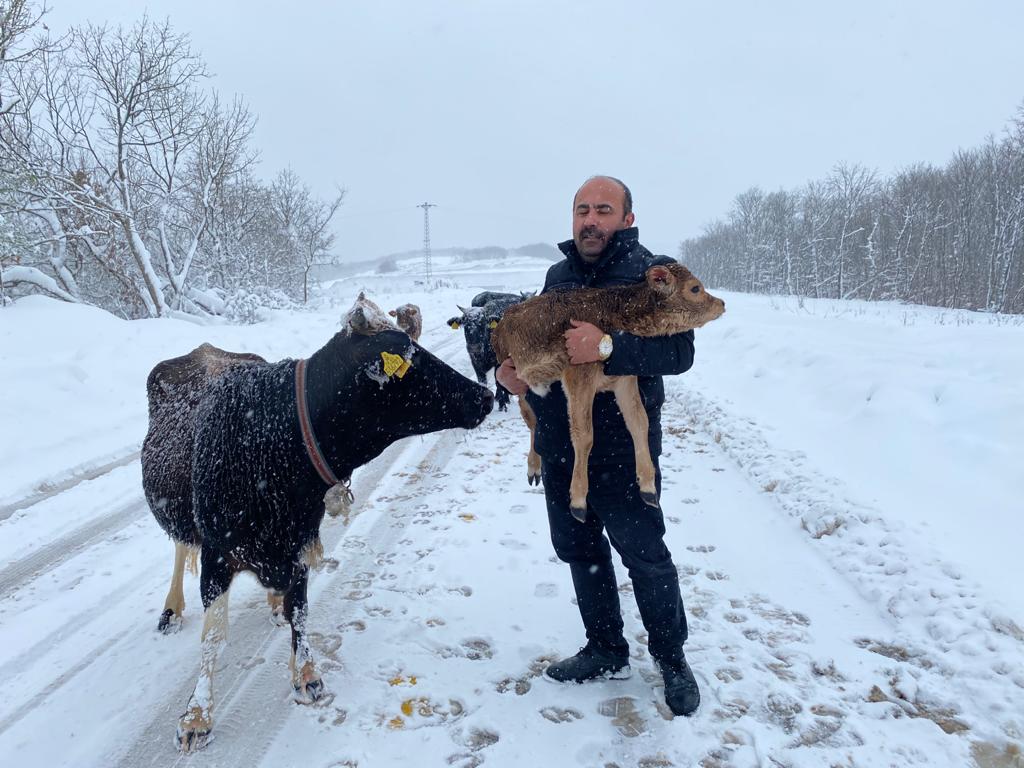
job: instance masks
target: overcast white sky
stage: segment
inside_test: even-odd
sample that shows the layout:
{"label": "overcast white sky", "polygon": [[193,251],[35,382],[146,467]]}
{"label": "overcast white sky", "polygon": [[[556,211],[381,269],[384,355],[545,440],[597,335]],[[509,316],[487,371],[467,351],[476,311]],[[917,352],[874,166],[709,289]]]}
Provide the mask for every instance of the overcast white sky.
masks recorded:
{"label": "overcast white sky", "polygon": [[989,133],[1000,134],[1024,98],[1024,1],[955,2],[942,0],[828,2],[635,0],[459,0],[343,2],[224,0],[52,0],[48,24],[54,32],[85,20],[129,25],[147,11],[190,34],[215,75],[212,85],[225,94],[242,94],[259,117],[255,139],[266,178],[289,165],[323,197],[339,184],[349,191],[337,225],[337,253],[356,260],[421,247],[423,218],[416,204],[430,200],[433,247],[552,243],[569,237],[572,193],[588,175],[616,174],[632,187],[642,241],[654,250],[675,255],[679,241],[725,214],[736,194],[754,185],[791,188],[824,175],[839,161],[858,162],[885,174],[915,162],[945,163],[957,148],[977,146]]}

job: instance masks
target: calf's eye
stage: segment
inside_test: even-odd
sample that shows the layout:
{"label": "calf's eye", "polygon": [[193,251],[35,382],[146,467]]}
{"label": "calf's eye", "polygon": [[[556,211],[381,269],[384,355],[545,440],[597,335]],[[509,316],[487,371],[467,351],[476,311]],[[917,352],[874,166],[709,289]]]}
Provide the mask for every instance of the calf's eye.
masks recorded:
{"label": "calf's eye", "polygon": [[691,292],[695,294],[699,293],[701,289],[700,290],[700,286],[695,286],[691,288]]}

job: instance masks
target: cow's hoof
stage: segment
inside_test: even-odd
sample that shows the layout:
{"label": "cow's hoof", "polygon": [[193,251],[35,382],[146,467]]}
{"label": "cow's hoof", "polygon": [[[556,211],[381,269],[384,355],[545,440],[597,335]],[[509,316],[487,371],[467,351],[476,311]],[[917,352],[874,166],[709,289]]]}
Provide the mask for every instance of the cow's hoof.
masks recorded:
{"label": "cow's hoof", "polygon": [[660,510],[660,505],[658,499],[657,494],[653,492],[640,491],[640,495],[642,499],[646,504]]}
{"label": "cow's hoof", "polygon": [[158,622],[157,630],[164,634],[173,634],[177,632],[181,629],[181,616],[175,614],[172,609],[165,609],[162,614]]}
{"label": "cow's hoof", "polygon": [[536,485],[539,486],[541,482],[541,477],[540,473],[528,472],[528,484],[532,486]]}
{"label": "cow's hoof", "polygon": [[498,408],[499,412],[507,412],[508,410],[508,403],[499,402],[498,404]]}
{"label": "cow's hoof", "polygon": [[312,704],[321,699],[326,694],[326,688],[321,678],[316,678],[299,685],[294,686],[294,698],[297,703],[304,704]]}
{"label": "cow's hoof", "polygon": [[196,708],[189,711],[180,719],[176,733],[176,744],[179,750],[184,753],[192,753],[204,748],[213,741],[212,724],[209,718],[204,716],[200,710]]}
{"label": "cow's hoof", "polygon": [[573,517],[578,521],[582,523],[586,521],[587,511],[586,507],[570,506],[570,511]]}

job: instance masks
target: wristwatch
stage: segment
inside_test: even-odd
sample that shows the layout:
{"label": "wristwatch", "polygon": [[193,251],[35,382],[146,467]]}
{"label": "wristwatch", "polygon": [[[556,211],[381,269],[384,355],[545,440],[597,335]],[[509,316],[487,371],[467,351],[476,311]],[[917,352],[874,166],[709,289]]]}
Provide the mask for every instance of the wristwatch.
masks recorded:
{"label": "wristwatch", "polygon": [[613,352],[613,338],[608,334],[604,334],[599,341],[598,350],[599,356],[601,361],[607,361]]}

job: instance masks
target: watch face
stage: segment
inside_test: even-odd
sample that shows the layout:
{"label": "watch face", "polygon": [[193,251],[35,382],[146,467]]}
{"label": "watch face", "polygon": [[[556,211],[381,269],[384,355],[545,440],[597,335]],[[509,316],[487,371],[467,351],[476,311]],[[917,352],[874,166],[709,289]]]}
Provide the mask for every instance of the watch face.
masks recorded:
{"label": "watch face", "polygon": [[604,358],[609,357],[612,352],[612,340],[609,336],[605,336],[600,340],[598,349],[600,355]]}

